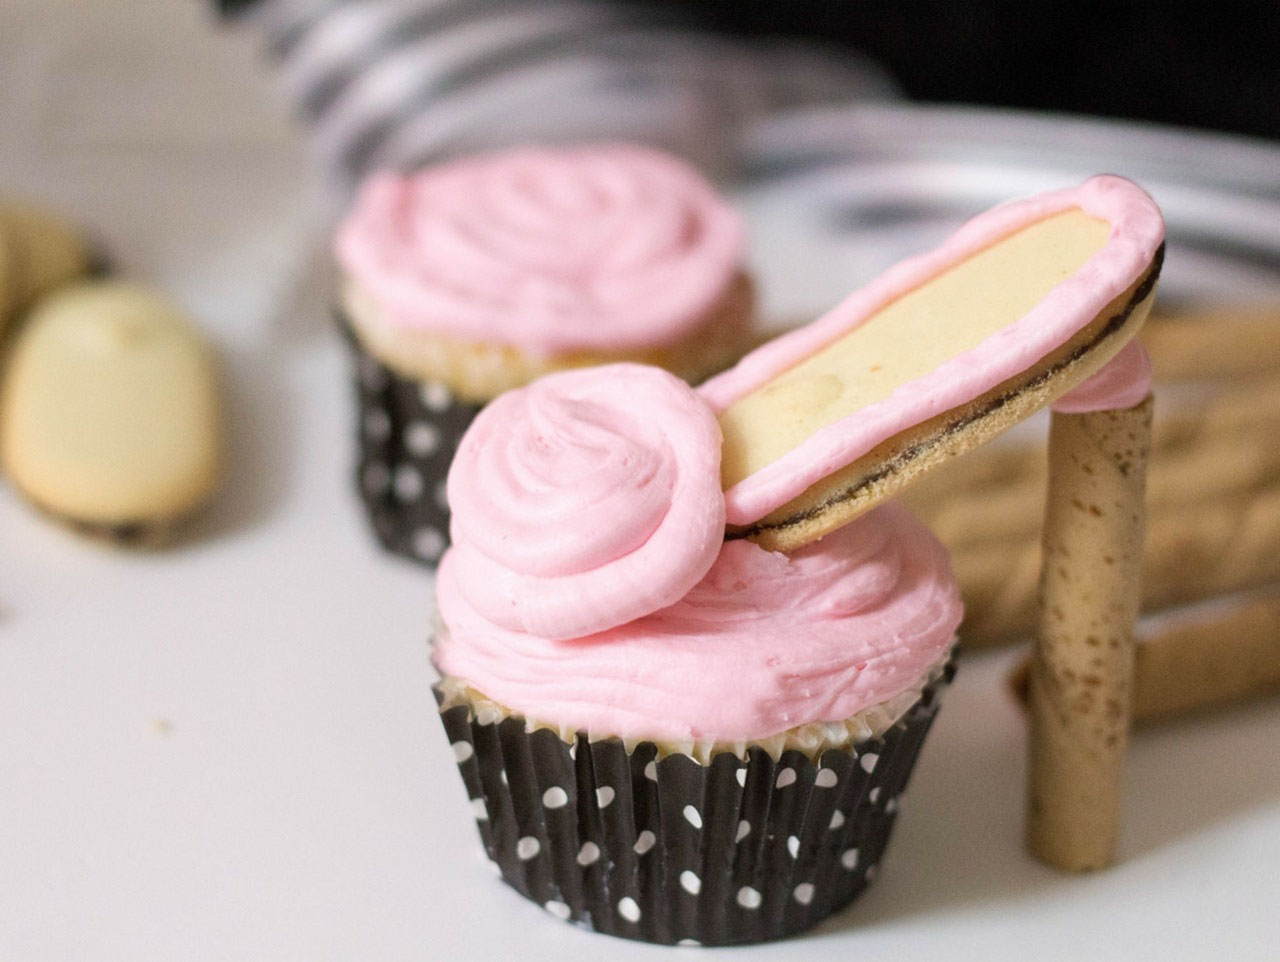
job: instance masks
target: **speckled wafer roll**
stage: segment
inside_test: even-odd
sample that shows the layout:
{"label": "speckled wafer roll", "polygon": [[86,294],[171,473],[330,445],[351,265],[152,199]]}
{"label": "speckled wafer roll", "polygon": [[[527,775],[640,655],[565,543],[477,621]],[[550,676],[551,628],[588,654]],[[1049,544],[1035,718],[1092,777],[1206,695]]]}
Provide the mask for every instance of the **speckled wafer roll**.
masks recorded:
{"label": "speckled wafer roll", "polygon": [[1138,645],[1135,668],[1134,713],[1141,720],[1161,719],[1232,704],[1265,694],[1280,692],[1280,590],[1239,601],[1221,610],[1174,621]]}
{"label": "speckled wafer roll", "polygon": [[1074,871],[1102,868],[1113,862],[1118,831],[1121,777],[1129,727],[1133,664],[1133,627],[1138,612],[1144,521],[1145,476],[1153,404],[1150,397],[1133,408],[1074,414],[1054,413],[1050,434],[1050,478],[1045,524],[1039,636],[1034,651],[1030,680],[1031,721],[1027,842],[1033,854],[1057,868]]}
{"label": "speckled wafer roll", "polygon": [[[1280,581],[1280,492],[1280,448],[1273,443],[1279,426],[1265,381],[1246,389],[1243,385],[1220,391],[1194,418],[1184,415],[1156,421],[1148,475],[1147,530],[1143,567],[1143,612],[1149,612]],[[995,646],[1029,638],[1034,630],[1040,561],[1046,463],[1038,444],[986,450],[956,461],[907,492],[906,502],[933,528],[948,547],[966,600],[966,647],[974,648]],[[1246,397],[1258,398],[1250,418]]]}
{"label": "speckled wafer roll", "polygon": [[[1185,518],[1188,507],[1231,502],[1240,506],[1280,484],[1280,445],[1271,444],[1280,425],[1263,424],[1259,429],[1244,427],[1225,436],[1199,436],[1173,442],[1157,428],[1148,481],[1147,504],[1154,528],[1164,516]],[[1043,516],[1045,467],[1039,446],[1002,453],[1018,455],[1017,474],[1002,480],[976,470],[946,474],[933,485],[930,478],[921,484],[930,490],[908,493],[907,501],[922,512],[951,549],[960,554],[992,552],[1007,556],[1011,546],[1037,542]]]}
{"label": "speckled wafer roll", "polygon": [[[1140,629],[1135,655],[1132,713],[1134,722],[1158,721],[1226,707],[1254,698],[1280,692],[1280,588],[1257,595],[1213,600],[1190,611],[1158,616],[1144,631]],[[1009,688],[1025,709],[1030,661],[1026,659],[1009,674]]]}
{"label": "speckled wafer roll", "polygon": [[[1219,501],[1203,500],[1171,510],[1155,510],[1150,513],[1144,550],[1142,595],[1144,611],[1157,611],[1173,605],[1208,599],[1232,592],[1256,588],[1280,580],[1280,553],[1274,547],[1280,543],[1280,485]],[[1035,625],[1035,603],[1041,548],[1037,543],[1010,542],[986,545],[977,550],[960,549],[952,557],[966,597],[966,645],[976,648],[997,646],[1030,637]]]}

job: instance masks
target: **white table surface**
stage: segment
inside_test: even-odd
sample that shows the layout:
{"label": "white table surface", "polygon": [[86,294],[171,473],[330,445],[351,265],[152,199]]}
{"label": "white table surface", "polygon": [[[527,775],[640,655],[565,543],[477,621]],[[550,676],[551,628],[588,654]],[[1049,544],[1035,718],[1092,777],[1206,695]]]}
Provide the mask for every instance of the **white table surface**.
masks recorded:
{"label": "white table surface", "polygon": [[[656,948],[583,933],[553,919],[497,882],[482,855],[450,751],[435,718],[425,640],[431,585],[422,572],[375,552],[348,482],[352,428],[347,370],[310,270],[318,235],[313,186],[248,35],[213,35],[198,5],[151,1],[112,5],[9,0],[0,11],[0,189],[46,200],[95,228],[122,269],[160,286],[197,316],[224,353],[231,412],[231,474],[211,513],[171,552],[131,554],[96,548],[39,519],[0,487],[0,960],[198,960],[649,959],[714,951]],[[967,658],[916,772],[881,877],[856,905],[799,940],[715,953],[726,958],[841,960],[1274,959],[1280,951],[1280,705],[1274,701],[1138,733],[1131,752],[1122,864],[1093,877],[1063,877],[1030,861],[1021,848],[1024,725],[1000,688],[1009,653]]]}

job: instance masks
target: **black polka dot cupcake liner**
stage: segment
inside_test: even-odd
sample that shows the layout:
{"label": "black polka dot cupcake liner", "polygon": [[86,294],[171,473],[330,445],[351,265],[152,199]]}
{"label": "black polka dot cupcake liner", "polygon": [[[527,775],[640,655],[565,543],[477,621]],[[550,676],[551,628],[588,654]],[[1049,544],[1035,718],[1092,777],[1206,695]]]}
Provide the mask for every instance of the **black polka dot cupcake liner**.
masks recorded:
{"label": "black polka dot cupcake liner", "polygon": [[581,732],[571,744],[546,727],[530,730],[519,716],[481,723],[466,703],[442,708],[441,717],[457,760],[486,853],[509,885],[556,917],[602,933],[662,944],[728,945],[763,942],[802,932],[848,904],[873,881],[886,848],[902,794],[953,668],[949,666],[885,734],[813,756],[786,750],[776,762],[763,748],[751,747],[744,758],[725,751],[705,765],[682,753],[662,757],[653,741],[627,748],[619,739],[591,740]]}
{"label": "black polka dot cupcake liner", "polygon": [[449,516],[444,486],[449,466],[462,436],[483,405],[458,401],[446,384],[407,378],[397,374],[364,349],[343,319],[338,319],[353,354],[358,408],[358,454],[356,468],[356,485],[376,538],[386,550],[433,569],[448,544]]}

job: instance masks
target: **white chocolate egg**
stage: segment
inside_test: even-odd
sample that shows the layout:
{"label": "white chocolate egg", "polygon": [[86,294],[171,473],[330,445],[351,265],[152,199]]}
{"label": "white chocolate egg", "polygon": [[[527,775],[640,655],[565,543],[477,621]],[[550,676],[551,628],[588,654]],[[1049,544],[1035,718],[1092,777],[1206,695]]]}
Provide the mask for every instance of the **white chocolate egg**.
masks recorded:
{"label": "white chocolate egg", "polygon": [[161,297],[139,285],[117,281],[93,281],[69,286],[37,304],[15,340],[0,387],[0,465],[25,497],[55,516],[83,526],[136,526],[169,521],[192,511],[209,497],[218,478],[222,444],[221,408],[212,353],[189,321]]}

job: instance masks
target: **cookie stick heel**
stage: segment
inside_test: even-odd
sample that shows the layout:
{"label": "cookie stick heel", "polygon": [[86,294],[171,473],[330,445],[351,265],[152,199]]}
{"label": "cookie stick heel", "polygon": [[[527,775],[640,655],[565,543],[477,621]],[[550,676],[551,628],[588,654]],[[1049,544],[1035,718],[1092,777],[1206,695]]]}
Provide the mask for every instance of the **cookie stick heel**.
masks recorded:
{"label": "cookie stick heel", "polygon": [[1144,521],[1145,478],[1153,404],[1150,394],[1133,408],[1053,414],[1049,442],[1049,487],[1045,521],[1039,624],[1030,673],[1030,727],[1029,788],[1026,839],[1030,851],[1045,863],[1070,872],[1104,868],[1114,861],[1118,829],[1123,762],[1127,745],[1134,664],[1134,624],[1138,613]]}
{"label": "cookie stick heel", "polygon": [[[1133,723],[1140,724],[1185,717],[1195,713],[1224,710],[1257,698],[1280,695],[1280,585],[1255,594],[1209,600],[1194,608],[1156,616],[1155,625],[1140,635],[1136,644],[1133,691],[1131,699]],[[1008,675],[1008,689],[1021,708],[1026,710],[1030,657],[1017,665]]]}

